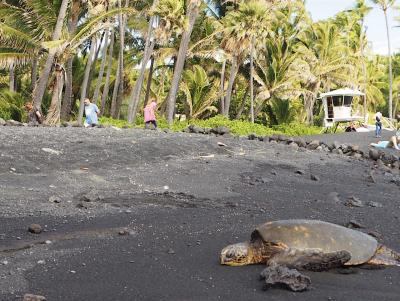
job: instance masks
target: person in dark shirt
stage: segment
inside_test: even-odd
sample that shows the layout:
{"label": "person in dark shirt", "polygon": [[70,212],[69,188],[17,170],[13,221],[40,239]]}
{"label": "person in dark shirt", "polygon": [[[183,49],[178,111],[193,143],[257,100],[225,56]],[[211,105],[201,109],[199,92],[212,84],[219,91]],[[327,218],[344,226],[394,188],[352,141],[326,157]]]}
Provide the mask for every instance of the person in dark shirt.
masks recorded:
{"label": "person in dark shirt", "polygon": [[43,123],[43,118],[39,110],[34,107],[33,106],[31,102],[27,102],[24,106],[24,107],[28,114],[28,124],[32,126],[38,126],[38,125]]}

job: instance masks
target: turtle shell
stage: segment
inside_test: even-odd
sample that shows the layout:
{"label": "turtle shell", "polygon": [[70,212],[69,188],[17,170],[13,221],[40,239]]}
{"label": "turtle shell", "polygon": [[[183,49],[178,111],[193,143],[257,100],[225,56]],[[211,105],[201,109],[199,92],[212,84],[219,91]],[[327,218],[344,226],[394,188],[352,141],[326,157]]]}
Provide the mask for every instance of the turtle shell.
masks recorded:
{"label": "turtle shell", "polygon": [[300,220],[284,220],[268,222],[257,227],[252,234],[252,241],[261,238],[264,242],[281,243],[290,248],[300,249],[319,249],[327,253],[345,250],[351,254],[351,260],[346,263],[346,265],[355,265],[362,264],[370,260],[374,255],[378,246],[377,240],[370,236],[361,232],[330,223],[316,220]]}

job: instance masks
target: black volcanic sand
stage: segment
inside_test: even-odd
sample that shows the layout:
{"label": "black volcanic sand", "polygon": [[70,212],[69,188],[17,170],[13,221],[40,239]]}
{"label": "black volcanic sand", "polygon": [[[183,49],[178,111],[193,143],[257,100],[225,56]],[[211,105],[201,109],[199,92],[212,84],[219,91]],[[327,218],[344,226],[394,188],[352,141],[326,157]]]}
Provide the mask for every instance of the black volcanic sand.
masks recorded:
{"label": "black volcanic sand", "polygon": [[[361,267],[317,273],[306,273],[312,278],[312,289],[300,294],[277,288],[265,290],[259,275],[264,266],[228,267],[219,265],[218,256],[221,248],[230,243],[247,240],[255,225],[271,220],[299,218],[318,219],[344,225],[353,219],[366,226],[365,232],[373,231],[385,245],[400,251],[399,221],[400,213],[400,187],[390,181],[393,175],[375,168],[372,161],[355,159],[318,151],[296,150],[284,145],[241,139],[179,133],[169,134],[154,131],[103,129],[1,127],[0,133],[0,300],[21,300],[25,293],[43,295],[49,300],[312,300],[400,300],[400,268],[368,269]],[[371,201],[382,203],[382,208],[363,207],[351,208],[343,205],[349,197],[359,198],[365,205]],[[366,135],[352,135],[351,142],[361,144],[377,140]],[[30,234],[27,229],[31,223],[40,224],[44,230],[41,234]],[[349,139],[345,134],[322,137],[339,141]],[[376,184],[367,178],[372,171]],[[311,174],[318,177],[320,181],[311,181]],[[53,152],[45,151],[41,148],[50,148]],[[228,146],[217,146],[221,141]]]}

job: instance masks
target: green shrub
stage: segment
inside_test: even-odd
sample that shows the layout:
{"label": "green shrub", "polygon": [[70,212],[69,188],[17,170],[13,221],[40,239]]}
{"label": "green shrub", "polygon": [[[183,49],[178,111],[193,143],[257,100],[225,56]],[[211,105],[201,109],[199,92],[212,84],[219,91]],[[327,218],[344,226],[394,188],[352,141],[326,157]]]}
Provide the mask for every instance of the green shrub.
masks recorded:
{"label": "green shrub", "polygon": [[[228,127],[233,135],[246,136],[253,133],[260,136],[265,136],[275,134],[282,134],[290,136],[313,135],[322,133],[322,128],[318,127],[312,127],[296,123],[276,125],[271,128],[263,125],[239,120],[230,120],[223,116],[219,115],[205,120],[175,121],[170,128],[165,118],[159,117],[157,121],[159,128],[169,128],[173,131],[181,131],[190,125],[194,125],[205,128],[213,128],[221,126]],[[112,125],[120,128],[125,127],[132,128],[133,125],[124,120],[118,120],[110,118],[102,117],[100,119],[100,123],[106,125]],[[136,122],[135,127],[144,127],[144,122],[143,117],[138,117]]]}
{"label": "green shrub", "polygon": [[5,90],[0,91],[0,118],[7,120],[11,119],[22,122],[26,117],[25,111],[23,107],[26,100],[20,93],[13,92],[7,89],[3,89]]}

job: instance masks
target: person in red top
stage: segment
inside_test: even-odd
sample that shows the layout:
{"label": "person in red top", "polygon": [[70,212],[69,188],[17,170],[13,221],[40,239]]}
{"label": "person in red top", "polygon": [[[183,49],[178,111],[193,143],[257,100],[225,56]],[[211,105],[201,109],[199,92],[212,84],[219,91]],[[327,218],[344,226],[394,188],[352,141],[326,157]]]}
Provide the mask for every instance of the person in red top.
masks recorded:
{"label": "person in red top", "polygon": [[155,110],[157,106],[155,99],[151,99],[144,109],[144,114],[145,128],[148,129],[150,128],[150,124],[153,124],[155,130],[157,128],[157,124],[155,114]]}

